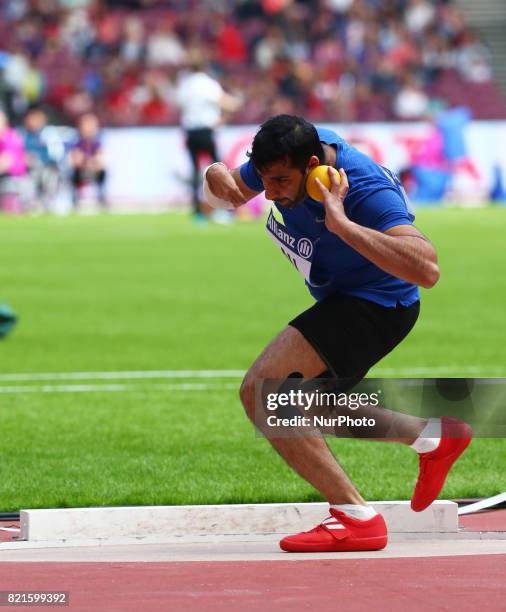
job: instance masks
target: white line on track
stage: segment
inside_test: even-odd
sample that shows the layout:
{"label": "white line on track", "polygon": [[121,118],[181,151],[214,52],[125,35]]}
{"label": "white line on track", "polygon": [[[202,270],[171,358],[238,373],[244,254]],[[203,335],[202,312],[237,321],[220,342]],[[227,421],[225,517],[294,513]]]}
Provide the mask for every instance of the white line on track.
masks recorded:
{"label": "white line on track", "polygon": [[[239,379],[243,377],[245,372],[241,370],[157,370],[151,371],[62,372],[52,373],[16,373],[0,375],[0,394],[45,393],[108,393],[132,391],[147,388],[141,385],[120,383],[84,384],[7,385],[7,382],[67,381],[136,380],[169,380],[186,379],[187,382],[169,384],[165,383],[150,383],[148,388],[169,391],[189,391],[228,390],[237,388]],[[369,377],[373,378],[388,377],[410,378],[425,377],[429,378],[458,376],[463,377],[489,377],[505,375],[504,368],[496,367],[470,366],[464,367],[440,367],[398,368],[378,368],[370,370]],[[213,383],[194,382],[199,379],[223,379],[219,382]],[[237,382],[224,382],[224,379],[231,379]]]}
{"label": "white line on track", "polygon": [[407,377],[414,376],[429,377],[448,376],[453,375],[458,377],[473,376],[481,376],[490,377],[495,375],[500,376],[506,374],[506,368],[502,367],[472,366],[458,367],[460,366],[443,366],[439,367],[399,368],[373,368],[368,375],[370,377],[383,377],[392,376]]}
{"label": "white line on track", "polygon": [[164,391],[196,391],[221,390],[238,390],[238,383],[182,383],[180,384],[151,384],[147,387],[142,385],[130,384],[100,384],[96,385],[92,384],[58,385],[4,386],[0,386],[0,394],[50,393],[92,393],[94,392],[107,393],[156,389]]}
{"label": "white line on track", "polygon": [[[245,370],[158,370],[136,371],[106,371],[84,372],[20,373],[0,374],[0,382],[64,381],[83,380],[134,380],[167,379],[236,379],[244,377]],[[387,368],[373,368],[369,373],[369,377],[379,377],[392,376],[407,377],[414,376],[431,377],[456,375],[460,377],[465,376],[497,376],[506,374],[505,368],[499,367],[473,366],[443,366],[439,367]]]}
{"label": "white line on track", "polygon": [[206,378],[241,378],[246,373],[242,370],[150,370],[146,371],[110,371],[88,372],[68,372],[46,373],[22,373],[0,374],[0,382],[7,381],[35,381],[48,380],[52,381],[61,380],[123,380],[146,379],[168,379],[181,378],[185,379]]}

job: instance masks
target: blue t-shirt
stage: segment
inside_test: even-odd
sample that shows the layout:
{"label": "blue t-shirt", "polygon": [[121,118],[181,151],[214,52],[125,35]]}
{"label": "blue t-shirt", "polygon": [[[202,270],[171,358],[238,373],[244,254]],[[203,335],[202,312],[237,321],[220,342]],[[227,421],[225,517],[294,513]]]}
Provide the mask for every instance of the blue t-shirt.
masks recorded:
{"label": "blue t-shirt", "polygon": [[55,162],[50,155],[48,144],[44,136],[44,130],[37,131],[21,130],[20,132],[23,137],[26,152],[30,154],[46,167]]}
{"label": "blue t-shirt", "polygon": [[[355,250],[326,228],[324,205],[307,196],[301,204],[291,210],[275,203],[267,222],[267,232],[304,277],[309,290],[317,302],[332,294],[339,293],[363,298],[385,306],[394,307],[398,304],[409,306],[419,299],[418,287],[382,270]],[[350,145],[331,130],[317,128],[321,142],[333,146],[336,150],[336,168],[344,168],[349,180],[349,190],[344,202],[345,211],[349,219],[363,226],[383,232],[394,226],[413,223],[414,213],[398,180],[393,174]],[[240,167],[241,178],[250,189],[259,192],[264,191],[263,184],[250,159]]]}

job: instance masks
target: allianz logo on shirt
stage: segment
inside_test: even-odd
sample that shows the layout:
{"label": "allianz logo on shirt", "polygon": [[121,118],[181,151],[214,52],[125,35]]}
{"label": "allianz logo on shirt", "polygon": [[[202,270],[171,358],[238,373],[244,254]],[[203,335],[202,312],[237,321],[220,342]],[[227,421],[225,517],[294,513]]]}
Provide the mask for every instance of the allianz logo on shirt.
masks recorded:
{"label": "allianz logo on shirt", "polygon": [[313,250],[313,245],[311,241],[306,238],[300,238],[297,243],[297,249],[299,253],[302,257],[307,258],[311,257]]}
{"label": "allianz logo on shirt", "polygon": [[296,252],[305,259],[309,259],[312,255],[313,251],[313,244],[308,238],[302,237],[297,240],[297,238],[293,236],[285,230],[281,228],[271,212],[267,221],[267,227],[276,237],[293,251]]}

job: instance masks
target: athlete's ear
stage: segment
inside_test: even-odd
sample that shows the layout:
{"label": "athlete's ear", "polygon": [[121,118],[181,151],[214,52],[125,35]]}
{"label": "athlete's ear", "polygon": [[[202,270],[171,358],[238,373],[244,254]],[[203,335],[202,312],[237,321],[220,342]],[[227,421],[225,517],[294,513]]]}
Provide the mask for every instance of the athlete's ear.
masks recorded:
{"label": "athlete's ear", "polygon": [[311,170],[316,167],[320,165],[320,163],[319,159],[316,155],[312,155],[309,160],[308,167],[309,170]]}

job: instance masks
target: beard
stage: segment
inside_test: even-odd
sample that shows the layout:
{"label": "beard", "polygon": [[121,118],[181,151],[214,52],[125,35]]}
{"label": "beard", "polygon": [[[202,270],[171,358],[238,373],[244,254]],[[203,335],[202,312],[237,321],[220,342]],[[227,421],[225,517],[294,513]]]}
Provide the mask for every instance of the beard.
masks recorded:
{"label": "beard", "polygon": [[302,178],[299,189],[297,193],[294,198],[288,198],[288,197],[281,199],[278,203],[285,208],[292,209],[298,206],[304,201],[307,196],[307,194],[305,186],[307,177],[309,173],[309,170],[306,171]]}

